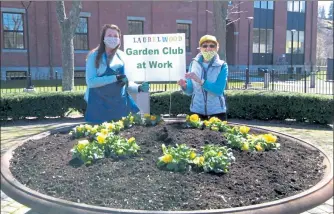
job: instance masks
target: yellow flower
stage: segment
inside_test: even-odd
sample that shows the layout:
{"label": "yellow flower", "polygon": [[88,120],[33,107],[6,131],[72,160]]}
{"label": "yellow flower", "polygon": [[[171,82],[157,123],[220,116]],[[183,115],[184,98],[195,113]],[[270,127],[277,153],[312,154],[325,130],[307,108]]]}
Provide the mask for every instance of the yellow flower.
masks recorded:
{"label": "yellow flower", "polygon": [[144,118],[149,118],[150,116],[150,114],[146,114],[148,113],[144,114]]}
{"label": "yellow flower", "polygon": [[128,143],[132,143],[135,142],[135,138],[134,137],[130,137],[132,138],[128,139]]}
{"label": "yellow flower", "polygon": [[86,130],[91,130],[92,128],[92,126],[87,124],[84,126]]}
{"label": "yellow flower", "polygon": [[130,122],[132,123],[134,121],[134,117],[132,116],[130,116]]}
{"label": "yellow flower", "polygon": [[271,134],[264,134],[263,136],[264,140],[268,143],[275,143],[277,141],[277,137]]}
{"label": "yellow flower", "polygon": [[219,128],[217,126],[213,126],[212,125],[211,130],[215,131],[219,131]]}
{"label": "yellow flower", "polygon": [[100,134],[97,136],[97,140],[99,144],[104,144],[105,142],[105,140],[107,136],[102,134]]}
{"label": "yellow flower", "polygon": [[78,143],[77,148],[80,153],[89,143],[89,141],[87,140],[80,140],[82,141],[78,141]]}
{"label": "yellow flower", "polygon": [[247,142],[245,142],[242,147],[241,150],[246,151],[250,150],[249,149],[249,143]]}
{"label": "yellow flower", "polygon": [[172,162],[173,158],[172,155],[168,154],[164,154],[166,155],[162,156],[161,160],[165,163],[169,163]]}
{"label": "yellow flower", "polygon": [[152,121],[156,120],[156,116],[152,115],[151,117],[150,115],[150,120]]}
{"label": "yellow flower", "polygon": [[203,122],[205,126],[209,126],[210,124],[210,122],[206,120],[203,121]]}
{"label": "yellow flower", "polygon": [[112,123],[106,123],[105,125],[108,130],[112,131],[115,127],[116,126]]}
{"label": "yellow flower", "polygon": [[193,163],[199,166],[202,166],[204,162],[204,157],[202,156],[198,157],[196,157],[193,161]]}
{"label": "yellow flower", "polygon": [[216,117],[211,117],[209,120],[210,123],[220,122],[221,120]]}
{"label": "yellow flower", "polygon": [[120,127],[120,129],[123,129],[124,128],[124,124],[123,121],[118,121],[117,123]]}
{"label": "yellow flower", "polygon": [[242,134],[247,134],[249,132],[250,128],[246,126],[241,126],[240,129],[239,129]]}
{"label": "yellow flower", "polygon": [[217,156],[219,157],[222,156],[222,152],[220,152],[222,151],[218,152]]}
{"label": "yellow flower", "polygon": [[261,145],[259,144],[258,143],[255,147],[257,151],[263,151],[263,149]]}
{"label": "yellow flower", "polygon": [[221,122],[225,125],[227,124],[227,121],[225,121]]}
{"label": "yellow flower", "polygon": [[190,121],[193,122],[197,122],[199,120],[199,116],[196,114],[194,114],[190,116]]}
{"label": "yellow flower", "polygon": [[76,129],[77,132],[81,132],[84,127],[81,125],[79,126],[77,126]]}
{"label": "yellow flower", "polygon": [[100,133],[103,135],[107,135],[108,134],[108,130],[106,129],[101,129]]}
{"label": "yellow flower", "polygon": [[196,153],[193,151],[192,151],[189,156],[190,159],[192,160],[196,158]]}
{"label": "yellow flower", "polygon": [[202,165],[203,165],[204,161],[204,157],[202,156],[200,157],[199,158],[199,164]]}
{"label": "yellow flower", "polygon": [[97,133],[97,127],[94,126],[91,130],[91,133],[94,133],[92,134]]}

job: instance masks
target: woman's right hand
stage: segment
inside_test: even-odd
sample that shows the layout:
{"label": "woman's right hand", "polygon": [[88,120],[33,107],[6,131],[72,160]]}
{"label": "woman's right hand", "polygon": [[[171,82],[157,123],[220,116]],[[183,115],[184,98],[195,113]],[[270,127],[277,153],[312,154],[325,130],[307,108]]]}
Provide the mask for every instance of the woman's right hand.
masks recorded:
{"label": "woman's right hand", "polygon": [[184,79],[180,79],[177,83],[179,85],[183,88],[186,88],[187,85],[185,80]]}

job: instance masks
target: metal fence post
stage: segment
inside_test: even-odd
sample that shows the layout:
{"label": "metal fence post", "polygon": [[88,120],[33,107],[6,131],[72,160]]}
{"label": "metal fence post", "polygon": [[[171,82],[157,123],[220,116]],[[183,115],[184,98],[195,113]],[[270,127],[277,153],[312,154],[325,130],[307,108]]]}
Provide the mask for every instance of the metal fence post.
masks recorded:
{"label": "metal fence post", "polygon": [[245,89],[247,89],[249,82],[249,68],[246,68],[246,72],[245,85]]}
{"label": "metal fence post", "polygon": [[56,86],[56,91],[58,91],[58,72],[56,70],[55,72]]}
{"label": "metal fence post", "polygon": [[304,69],[304,93],[306,93],[306,86],[307,80],[306,82],[307,77],[306,73],[306,69]]}
{"label": "metal fence post", "polygon": [[274,90],[274,71],[276,70],[272,69],[272,71],[270,72],[272,72],[271,76],[272,84],[272,90]]}

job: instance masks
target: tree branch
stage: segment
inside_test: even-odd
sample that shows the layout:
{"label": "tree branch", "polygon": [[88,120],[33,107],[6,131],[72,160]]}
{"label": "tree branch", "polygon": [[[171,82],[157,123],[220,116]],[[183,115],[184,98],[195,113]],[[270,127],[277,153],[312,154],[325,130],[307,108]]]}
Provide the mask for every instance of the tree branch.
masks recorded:
{"label": "tree branch", "polygon": [[239,20],[241,19],[239,18],[235,20],[226,24],[226,26],[227,26],[233,23],[238,21]]}
{"label": "tree branch", "polygon": [[66,15],[65,10],[64,1],[57,1],[56,4],[56,11],[59,24],[62,26],[62,25],[67,18]]}

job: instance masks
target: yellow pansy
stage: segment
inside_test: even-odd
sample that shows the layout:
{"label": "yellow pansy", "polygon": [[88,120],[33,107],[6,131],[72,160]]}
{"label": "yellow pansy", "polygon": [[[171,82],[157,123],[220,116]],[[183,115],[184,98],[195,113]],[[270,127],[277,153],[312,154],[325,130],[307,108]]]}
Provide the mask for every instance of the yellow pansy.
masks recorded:
{"label": "yellow pansy", "polygon": [[260,144],[257,144],[255,147],[257,151],[263,151],[264,150]]}
{"label": "yellow pansy", "polygon": [[165,163],[169,163],[172,162],[173,158],[172,155],[168,154],[164,154],[166,155],[162,156],[161,160]]}
{"label": "yellow pansy", "polygon": [[78,143],[77,148],[80,153],[89,143],[89,141],[87,140],[80,140],[82,141],[78,141]]}
{"label": "yellow pansy", "polygon": [[150,118],[150,114],[146,114],[148,113],[144,114],[144,118]]}
{"label": "yellow pansy", "polygon": [[211,117],[209,120],[210,123],[220,122],[221,120],[216,117]]}
{"label": "yellow pansy", "polygon": [[241,126],[240,129],[239,129],[242,134],[247,134],[249,132],[250,128],[246,126]]}
{"label": "yellow pansy", "polygon": [[204,157],[202,156],[198,157],[196,157],[193,161],[193,163],[199,166],[202,166],[204,162]]}
{"label": "yellow pansy", "polygon": [[219,131],[219,128],[217,126],[213,126],[212,125],[211,130],[215,131]]}
{"label": "yellow pansy", "polygon": [[105,140],[107,136],[102,134],[100,134],[97,136],[97,140],[99,144],[104,144],[105,142]]}
{"label": "yellow pansy", "polygon": [[107,135],[108,134],[108,130],[106,129],[101,129],[100,133],[103,135]]}
{"label": "yellow pansy", "polygon": [[128,139],[128,143],[132,143],[136,140],[134,139],[136,138],[132,137]]}
{"label": "yellow pansy", "polygon": [[247,142],[245,142],[242,146],[241,150],[246,151],[250,150],[249,149],[249,143]]}
{"label": "yellow pansy", "polygon": [[152,115],[151,117],[150,115],[150,120],[152,121],[156,120],[156,116]]}
{"label": "yellow pansy", "polygon": [[106,123],[105,126],[108,130],[112,131],[115,127],[116,126],[112,123]]}
{"label": "yellow pansy", "polygon": [[77,126],[76,129],[77,132],[81,132],[82,131],[84,127],[81,125],[79,126]]}
{"label": "yellow pansy", "polygon": [[203,121],[203,122],[205,126],[209,126],[210,124],[210,122],[206,120]]}
{"label": "yellow pansy", "polygon": [[190,121],[193,122],[197,122],[199,120],[199,116],[196,114],[194,114],[190,116]]}
{"label": "yellow pansy", "polygon": [[94,133],[92,134],[97,133],[97,127],[94,126],[91,130],[91,133]]}
{"label": "yellow pansy", "polygon": [[203,165],[204,161],[205,160],[203,156],[199,157],[199,164],[202,165]]}
{"label": "yellow pansy", "polygon": [[130,122],[132,123],[134,121],[134,117],[132,116],[130,116]]}
{"label": "yellow pansy", "polygon": [[196,158],[196,153],[193,151],[192,151],[189,156],[190,159],[192,160]]}
{"label": "yellow pansy", "polygon": [[265,134],[262,136],[267,143],[275,143],[277,141],[277,137],[271,134]]}
{"label": "yellow pansy", "polygon": [[87,124],[84,126],[86,130],[91,130],[92,128],[92,126]]}
{"label": "yellow pansy", "polygon": [[221,122],[225,125],[227,124],[227,121],[225,121]]}
{"label": "yellow pansy", "polygon": [[217,156],[219,157],[222,156],[222,152],[220,152],[222,151],[218,152]]}

